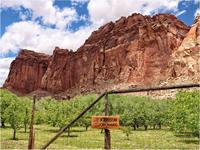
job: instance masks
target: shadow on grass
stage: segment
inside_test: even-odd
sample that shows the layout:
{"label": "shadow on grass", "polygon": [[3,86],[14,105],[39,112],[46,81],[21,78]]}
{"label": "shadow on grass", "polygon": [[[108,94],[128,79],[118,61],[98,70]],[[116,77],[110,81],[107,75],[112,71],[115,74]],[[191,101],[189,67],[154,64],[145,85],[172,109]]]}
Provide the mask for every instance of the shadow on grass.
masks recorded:
{"label": "shadow on grass", "polygon": [[187,144],[199,144],[199,139],[189,139],[191,138],[195,138],[195,136],[190,132],[183,132],[175,134],[176,138],[177,137],[181,139],[177,141]]}
{"label": "shadow on grass", "polygon": [[195,144],[199,145],[199,140],[198,139],[194,140],[195,139],[186,140],[182,139],[184,140],[180,140],[178,141],[186,144]]}
{"label": "shadow on grass", "polygon": [[59,137],[65,137],[74,138],[79,136],[77,135],[68,135],[70,136],[66,135],[62,135]]}
{"label": "shadow on grass", "polygon": [[26,132],[22,130],[16,132],[24,134],[29,134],[29,130],[26,131]]}
{"label": "shadow on grass", "polygon": [[9,129],[10,128],[11,130],[11,127],[9,126],[3,126],[5,127],[0,127],[0,129]]}
{"label": "shadow on grass", "polygon": [[146,130],[143,128],[138,128],[135,130],[132,128],[131,132],[132,131],[141,131],[139,132],[144,131],[144,132],[149,131],[168,131],[168,130],[163,128],[159,129],[158,128],[152,129],[154,128],[149,128]]}
{"label": "shadow on grass", "polygon": [[182,132],[180,133],[176,133],[175,135],[176,137],[185,138],[190,138],[194,137],[192,133],[190,132]]}
{"label": "shadow on grass", "polygon": [[14,142],[15,141],[16,141],[25,140],[23,139],[15,138],[17,139],[10,138],[6,139],[9,140],[10,140]]}
{"label": "shadow on grass", "polygon": [[[47,132],[55,133],[59,131],[61,129],[44,129],[38,128],[35,130],[41,130]],[[86,130],[74,129],[69,130],[72,132],[86,132]]]}
{"label": "shadow on grass", "polygon": [[82,130],[74,129],[69,130],[72,132],[86,132],[86,130]]}
{"label": "shadow on grass", "polygon": [[145,129],[139,128],[135,130],[134,129],[130,130],[136,132],[138,131],[141,132],[154,131],[158,131],[154,129],[143,130]]}
{"label": "shadow on grass", "polygon": [[157,128],[153,129],[155,128],[149,128],[146,130],[142,129],[145,131],[149,131],[147,130],[154,131],[168,131],[168,129],[162,128],[161,129]]}
{"label": "shadow on grass", "polygon": [[[59,131],[59,129],[39,129],[40,130],[47,132],[55,133]],[[38,130],[38,129],[37,129],[37,130]]]}

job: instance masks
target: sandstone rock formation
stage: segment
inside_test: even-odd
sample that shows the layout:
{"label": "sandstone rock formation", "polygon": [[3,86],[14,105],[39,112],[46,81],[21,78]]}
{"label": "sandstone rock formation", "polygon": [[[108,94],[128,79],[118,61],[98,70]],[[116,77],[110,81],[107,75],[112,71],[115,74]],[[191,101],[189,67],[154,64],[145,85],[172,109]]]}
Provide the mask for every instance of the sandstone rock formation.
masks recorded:
{"label": "sandstone rock formation", "polygon": [[170,79],[173,82],[196,82],[196,83],[200,81],[200,15],[198,16],[197,16],[191,28],[184,39],[180,46],[172,55],[172,62],[171,60],[172,66],[172,71],[174,74],[176,78]]}
{"label": "sandstone rock formation", "polygon": [[[51,57],[46,55],[24,50],[21,51],[16,59],[11,65],[9,76],[4,85],[6,88],[23,93],[28,93],[37,89],[41,89],[53,93],[63,93],[68,94],[92,91],[99,91],[108,88],[112,89],[115,88],[133,86],[152,86],[160,83],[170,78],[174,78],[178,76],[178,73],[172,70],[176,70],[176,65],[171,61],[179,58],[174,55],[182,56],[178,54],[182,47],[184,47],[184,41],[188,41],[186,36],[191,35],[188,32],[190,28],[180,21],[175,16],[168,14],[159,14],[152,17],[139,14],[134,14],[126,18],[124,16],[115,22],[116,23],[111,22],[101,27],[96,31],[94,31],[81,47],[75,52],[70,51],[66,49],[61,49],[56,47]],[[199,47],[195,45],[194,49],[199,52]],[[191,30],[199,31],[199,26]],[[194,60],[196,62],[196,54]]]}
{"label": "sandstone rock formation", "polygon": [[25,50],[21,50],[20,52],[14,61],[11,63],[10,70],[7,80],[5,82],[4,87],[5,87],[15,92],[25,94],[23,93],[28,93],[38,89],[40,86],[42,77],[43,77],[47,69],[49,61],[49,56],[41,53],[37,53],[32,51]]}

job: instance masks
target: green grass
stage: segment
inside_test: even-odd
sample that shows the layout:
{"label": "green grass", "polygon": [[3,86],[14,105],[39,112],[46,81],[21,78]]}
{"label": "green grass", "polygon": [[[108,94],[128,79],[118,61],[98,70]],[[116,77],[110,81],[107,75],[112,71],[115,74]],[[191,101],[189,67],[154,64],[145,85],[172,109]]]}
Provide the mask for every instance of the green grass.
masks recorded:
{"label": "green grass", "polygon": [[[167,129],[161,130],[151,130],[145,131],[141,130],[137,131],[132,131],[128,141],[122,130],[118,129],[112,129],[111,132],[111,147],[114,149],[173,149],[199,149],[199,139],[190,135],[189,133],[179,134],[175,134]],[[104,134],[98,129],[93,129],[89,128],[88,131],[85,131],[85,128],[79,127],[73,127],[72,130],[71,137],[68,137],[66,132],[58,138],[54,143],[49,146],[49,148],[63,149],[78,149],[82,148],[89,149],[87,148],[94,149],[103,149],[104,145]],[[8,128],[1,128],[0,131],[1,140],[0,138],[1,149],[26,149],[28,141],[28,133],[24,133],[24,130],[22,129],[17,132],[17,136],[18,140],[11,140],[12,136],[12,129]],[[35,138],[35,148],[39,148],[47,142],[58,130],[58,128],[51,127],[47,125],[36,125],[35,128],[36,133]]]}

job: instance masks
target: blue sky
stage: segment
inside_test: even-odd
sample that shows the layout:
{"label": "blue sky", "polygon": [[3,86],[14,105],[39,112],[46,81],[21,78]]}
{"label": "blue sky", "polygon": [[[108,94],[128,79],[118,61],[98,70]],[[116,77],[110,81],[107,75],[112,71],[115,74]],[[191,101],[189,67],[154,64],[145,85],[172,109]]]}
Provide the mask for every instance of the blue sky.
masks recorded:
{"label": "blue sky", "polygon": [[10,63],[16,56],[20,48],[24,48],[44,53],[51,54],[55,46],[75,50],[82,45],[92,32],[102,25],[110,21],[114,21],[123,16],[128,16],[135,12],[144,14],[145,15],[153,15],[157,13],[171,13],[175,15],[187,25],[191,25],[194,19],[196,13],[200,11],[198,4],[199,0],[126,0],[56,0],[1,0],[1,27],[0,50],[0,86],[2,85],[7,75]]}
{"label": "blue sky", "polygon": [[[23,7],[19,8],[21,9],[20,11],[10,8],[2,9],[1,12],[1,20],[2,18],[1,27],[1,36],[5,33],[6,27],[10,25],[15,22],[19,22],[23,20],[24,19],[20,18],[20,14],[24,14],[28,12],[30,13],[28,9]],[[58,7],[61,9],[66,8],[64,7],[75,8],[76,10],[78,15],[81,16],[86,16],[88,17],[87,3],[84,3],[80,5],[76,5],[74,6],[72,2],[68,0],[58,0],[54,2],[53,6]],[[89,23],[88,20],[80,20],[76,22],[72,22],[72,24],[70,26],[70,30],[73,31],[77,31],[80,26],[84,26],[88,24]],[[26,20],[31,20],[31,19],[30,15]],[[55,28],[55,26],[50,26],[51,28]],[[38,1],[40,0],[36,0]]]}
{"label": "blue sky", "polygon": [[[22,13],[26,13],[28,10],[22,6],[20,11],[11,8],[3,9],[1,11],[1,38],[5,31],[6,27],[12,24],[12,23],[22,21],[21,17],[20,19],[20,14]],[[180,12],[185,10],[187,11],[177,17],[188,25],[191,25],[193,21],[194,17],[194,13],[195,13],[199,5],[192,0],[190,0],[188,1],[181,2],[178,4],[178,8]],[[88,2],[86,2],[81,5],[74,5],[72,4],[74,3],[69,0],[56,0],[53,5],[58,7],[62,9],[63,8],[68,7],[75,8],[79,16],[83,15],[84,16],[89,17],[87,6]],[[70,30],[75,31],[81,26],[84,26],[90,23],[89,22],[88,20],[81,20],[77,22],[73,22],[70,27]],[[31,17],[30,17],[26,19],[31,21]],[[168,13],[170,13],[170,11],[165,11]]]}

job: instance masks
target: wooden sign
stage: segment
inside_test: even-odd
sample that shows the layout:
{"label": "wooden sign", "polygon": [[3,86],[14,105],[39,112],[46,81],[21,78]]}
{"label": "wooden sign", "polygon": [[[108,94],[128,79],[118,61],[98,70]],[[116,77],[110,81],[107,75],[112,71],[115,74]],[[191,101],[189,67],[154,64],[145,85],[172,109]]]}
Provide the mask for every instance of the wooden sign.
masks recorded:
{"label": "wooden sign", "polygon": [[92,128],[105,129],[116,129],[120,127],[119,122],[119,116],[92,116]]}

